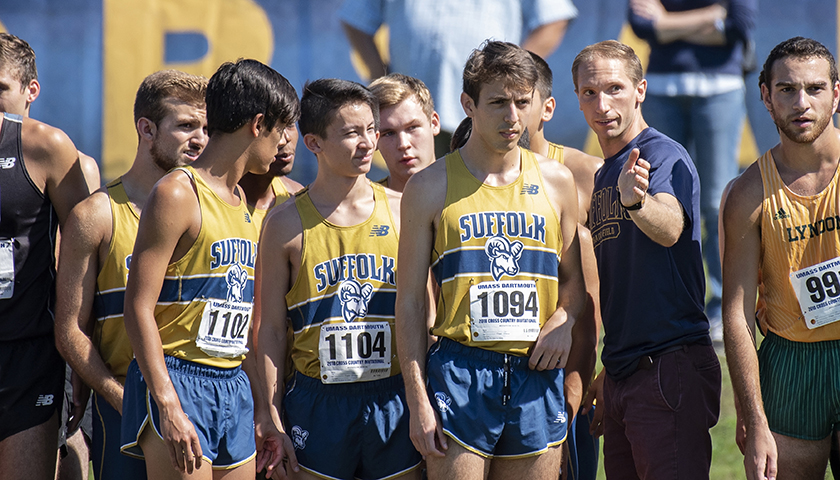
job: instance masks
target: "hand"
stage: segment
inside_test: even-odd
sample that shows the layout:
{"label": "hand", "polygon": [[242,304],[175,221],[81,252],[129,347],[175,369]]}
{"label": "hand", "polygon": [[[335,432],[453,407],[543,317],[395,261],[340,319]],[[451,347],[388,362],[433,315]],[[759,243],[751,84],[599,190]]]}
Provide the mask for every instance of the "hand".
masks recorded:
{"label": "hand", "polygon": [[66,428],[66,435],[68,438],[74,434],[79,427],[84,416],[88,400],[90,399],[91,390],[76,373],[75,371],[71,371],[72,400],[73,406],[67,421]]}
{"label": "hand", "polygon": [[178,405],[172,412],[167,409],[160,409],[161,433],[165,444],[169,452],[172,463],[176,470],[192,474],[195,468],[200,468],[202,461],[202,452],[199,440],[193,424]]}
{"label": "hand", "polygon": [[639,149],[633,149],[623,167],[618,180],[618,187],[620,195],[620,202],[625,206],[631,206],[641,202],[647,191],[649,184],[650,164],[645,160],[640,158],[640,153]]}
{"label": "hand", "polygon": [[445,452],[448,448],[446,436],[443,432],[439,416],[428,401],[421,401],[416,413],[410,411],[410,437],[412,442],[417,450],[424,458],[428,456],[437,457],[445,457]]}
{"label": "hand", "polygon": [[298,473],[299,466],[291,439],[284,433],[278,430],[272,422],[255,422],[255,432],[257,448],[256,467],[257,472],[266,469],[266,478],[285,480],[288,476],[288,467]]}
{"label": "hand", "polygon": [[605,407],[603,399],[603,385],[606,372],[602,369],[590,386],[586,395],[582,403],[583,406],[582,415],[586,415],[595,407],[594,415],[590,427],[590,433],[596,437],[600,437],[603,433],[604,428],[603,419]]}
{"label": "hand", "polygon": [[775,480],[777,472],[777,463],[778,455],[775,440],[766,423],[764,426],[751,428],[747,433],[744,463],[745,464],[746,476],[748,480]]}
{"label": "hand", "polygon": [[659,0],[630,0],[629,5],[632,12],[641,17],[652,21],[655,23],[663,16],[667,13],[667,11]]}
{"label": "hand", "polygon": [[529,369],[543,371],[558,368],[564,368],[567,362],[572,342],[572,329],[574,325],[574,320],[567,316],[565,318],[552,316],[541,329],[529,359]]}

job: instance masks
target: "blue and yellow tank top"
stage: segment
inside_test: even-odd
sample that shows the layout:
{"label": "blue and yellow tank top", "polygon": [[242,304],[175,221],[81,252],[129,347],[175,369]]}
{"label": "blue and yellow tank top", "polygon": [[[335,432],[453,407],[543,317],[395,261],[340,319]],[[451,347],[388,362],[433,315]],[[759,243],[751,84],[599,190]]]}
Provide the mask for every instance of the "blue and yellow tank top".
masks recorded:
{"label": "blue and yellow tank top", "polygon": [[[219,198],[191,166],[180,168],[190,176],[195,185],[201,212],[201,228],[193,245],[182,258],[168,266],[155,312],[165,354],[218,368],[232,368],[238,366],[244,358],[250,328],[254,289],[254,268],[257,251],[258,227],[252,220],[244,200],[236,207]],[[241,189],[237,186],[241,200],[245,198]]]}
{"label": "blue and yellow tank top", "polygon": [[[293,196],[292,193],[290,193],[279,177],[274,177],[271,183],[271,187],[273,190],[276,198],[274,206],[279,206]],[[260,230],[265,218],[271,209],[258,209],[249,205],[249,211],[251,214],[253,221],[257,226]]]}
{"label": "blue and yellow tank top", "polygon": [[516,181],[506,186],[489,186],[476,179],[467,169],[458,151],[445,156],[447,175],[447,194],[432,252],[432,271],[441,289],[433,334],[449,338],[463,344],[509,354],[526,355],[536,339],[541,327],[556,309],[558,300],[558,272],[562,242],[559,220],[545,193],[542,176],[535,155],[521,148],[521,173]]}
{"label": "blue and yellow tank top", "polygon": [[551,142],[549,142],[549,148],[547,156],[549,158],[557,160],[559,163],[564,164],[564,146]]}
{"label": "blue and yellow tank top", "polygon": [[384,187],[371,182],[375,201],[373,214],[366,221],[352,227],[341,227],[327,221],[316,209],[306,189],[297,195],[295,200],[303,228],[301,262],[296,281],[285,297],[294,332],[293,361],[297,371],[326,383],[344,383],[377,380],[399,374],[394,323],[396,291],[396,264],[398,236]]}
{"label": "blue and yellow tank top", "polygon": [[757,160],[762,179],[764,196],[761,215],[761,275],[759,289],[760,298],[757,315],[763,328],[789,340],[801,342],[811,342],[840,339],[840,285],[840,209],[840,191],[837,171],[827,187],[817,195],[803,196],[792,192],[784,183],[780,176],[770,150]]}
{"label": "blue and yellow tank top", "polygon": [[124,297],[130,262],[135,242],[140,217],[129,200],[120,177],[107,184],[107,189],[111,211],[112,223],[111,239],[107,255],[100,269],[97,279],[96,294],[94,298],[94,310],[96,318],[93,335],[93,342],[109,370],[120,383],[124,383],[128,366],[133,357],[133,351],[124,326]]}

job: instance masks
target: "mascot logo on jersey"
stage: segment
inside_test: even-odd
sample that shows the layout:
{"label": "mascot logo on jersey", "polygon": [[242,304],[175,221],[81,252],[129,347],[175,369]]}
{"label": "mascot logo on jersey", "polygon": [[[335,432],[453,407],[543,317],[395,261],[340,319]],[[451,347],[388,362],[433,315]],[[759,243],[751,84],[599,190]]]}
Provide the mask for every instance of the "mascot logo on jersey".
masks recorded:
{"label": "mascot logo on jersey", "polygon": [[342,308],[342,314],[345,322],[349,323],[358,318],[363,318],[367,315],[368,309],[368,302],[370,301],[373,291],[373,287],[369,282],[362,285],[353,279],[342,282],[338,293]]}
{"label": "mascot logo on jersey", "polygon": [[306,441],[309,435],[309,432],[303,429],[300,426],[296,425],[291,428],[290,434],[295,450],[301,450],[305,449],[306,445]]}
{"label": "mascot logo on jersey", "polygon": [[446,393],[440,392],[435,392],[435,399],[440,412],[443,413],[452,412],[450,407],[451,403],[451,399]]}
{"label": "mascot logo on jersey", "polygon": [[248,276],[247,272],[238,264],[233,264],[228,270],[226,274],[227,292],[226,301],[232,303],[239,303],[243,302],[243,296],[245,288],[247,284]]}
{"label": "mascot logo on jersey", "polygon": [[523,243],[517,240],[512,243],[505,237],[501,236],[494,236],[487,240],[485,247],[485,252],[489,258],[491,263],[491,272],[494,280],[499,281],[502,276],[505,275],[512,277],[516,276],[520,271],[519,262],[524,247]]}

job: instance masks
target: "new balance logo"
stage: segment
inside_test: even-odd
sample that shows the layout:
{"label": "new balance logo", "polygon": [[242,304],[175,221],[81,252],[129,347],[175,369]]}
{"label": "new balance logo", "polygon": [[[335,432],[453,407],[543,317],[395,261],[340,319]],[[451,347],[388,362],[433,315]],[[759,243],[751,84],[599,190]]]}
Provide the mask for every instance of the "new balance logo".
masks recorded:
{"label": "new balance logo", "polygon": [[774,214],[774,218],[775,220],[786,219],[791,218],[790,214],[789,214],[782,208],[781,207],[775,215]]}
{"label": "new balance logo", "polygon": [[557,424],[562,423],[566,423],[567,419],[566,413],[562,411],[560,411],[555,418],[553,422],[553,423]]}
{"label": "new balance logo", "polygon": [[36,407],[43,406],[48,406],[53,404],[54,399],[54,395],[50,394],[45,394],[47,395],[39,395],[35,405]]}
{"label": "new balance logo", "polygon": [[246,223],[252,223],[250,214],[247,212],[245,212],[244,215],[245,219],[244,217]]}
{"label": "new balance logo", "polygon": [[539,185],[531,184],[524,184],[522,189],[520,193],[520,195],[537,195],[539,192]]}
{"label": "new balance logo", "polygon": [[374,225],[369,233],[369,237],[378,236],[387,236],[389,232],[389,225]]}
{"label": "new balance logo", "polygon": [[16,157],[9,157],[7,158],[0,158],[0,169],[10,169],[14,167],[16,162]]}

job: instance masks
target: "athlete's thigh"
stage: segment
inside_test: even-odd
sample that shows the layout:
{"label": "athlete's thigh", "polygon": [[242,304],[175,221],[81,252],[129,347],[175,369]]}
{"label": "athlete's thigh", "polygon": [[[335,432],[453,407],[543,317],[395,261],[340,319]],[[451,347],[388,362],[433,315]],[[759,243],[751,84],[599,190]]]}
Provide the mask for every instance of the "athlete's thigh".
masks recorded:
{"label": "athlete's thigh", "polygon": [[256,472],[255,469],[256,465],[255,460],[250,460],[244,464],[232,469],[218,470],[213,470],[213,480],[251,480],[255,479]]}
{"label": "athlete's thigh", "polygon": [[456,478],[460,480],[482,480],[486,478],[488,474],[491,460],[468,450],[450,438],[448,440],[448,448],[445,452],[445,457],[438,457],[426,456],[427,474],[428,480],[447,480]]}
{"label": "athlete's thigh", "polygon": [[59,420],[57,411],[48,421],[15,434],[0,441],[0,475],[5,480],[53,480],[55,476],[57,455],[56,450],[58,435]]}
{"label": "athlete's thigh", "polygon": [[[208,462],[203,460],[200,468],[194,469],[192,474],[178,471],[173,464],[167,448],[164,442],[155,432],[152,426],[148,425],[143,431],[139,439],[139,444],[145,458],[147,475],[148,480],[211,480],[213,476],[212,465]],[[254,478],[253,469],[251,478]]]}
{"label": "athlete's thigh", "polygon": [[825,475],[831,447],[831,436],[816,441],[804,440],[773,433],[776,442],[778,455],[778,480],[822,480]]}
{"label": "athlete's thigh", "polygon": [[549,448],[544,454],[518,459],[504,459],[496,458],[491,462],[488,480],[503,480],[519,478],[533,480],[557,480],[562,464],[562,446]]}
{"label": "athlete's thigh", "polygon": [[297,472],[295,472],[289,468],[287,471],[287,475],[290,480],[323,480],[323,478],[307,472],[302,469]]}

